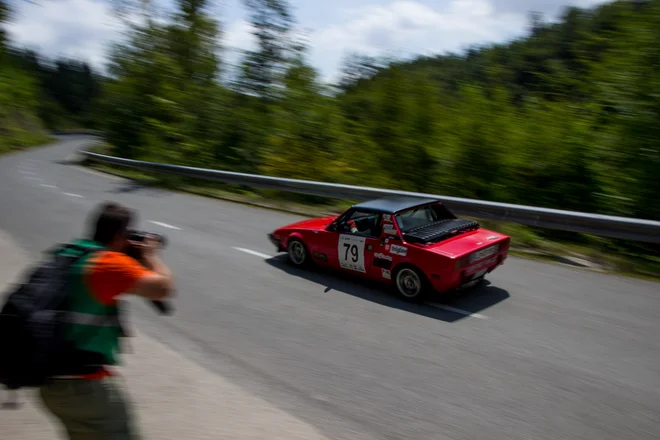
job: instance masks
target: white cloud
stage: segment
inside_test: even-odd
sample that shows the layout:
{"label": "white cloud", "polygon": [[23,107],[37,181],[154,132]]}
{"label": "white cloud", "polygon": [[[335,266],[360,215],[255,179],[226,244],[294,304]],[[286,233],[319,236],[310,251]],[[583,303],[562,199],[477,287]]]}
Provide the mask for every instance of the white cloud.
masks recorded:
{"label": "white cloud", "polygon": [[315,56],[323,65],[325,72],[334,75],[343,54],[350,50],[376,55],[388,52],[426,54],[460,49],[469,44],[507,39],[523,31],[526,21],[526,15],[522,13],[498,13],[490,0],[452,0],[443,8],[432,8],[417,1],[409,0],[397,0],[385,5],[371,5],[349,11],[352,18],[342,24],[330,26],[315,32],[311,38]]}
{"label": "white cloud", "polygon": [[[126,25],[113,13],[109,2],[102,0],[51,0],[43,2],[22,4],[7,27],[10,39],[20,45],[32,48],[50,56],[68,56],[88,60],[94,68],[103,70],[110,43],[119,41],[127,29]],[[255,48],[255,39],[251,32],[251,25],[244,20],[237,20],[222,29],[222,44],[229,52],[247,50]],[[133,24],[141,21],[136,15],[125,18]]]}
{"label": "white cloud", "polygon": [[[565,2],[584,7],[599,4],[601,0],[365,0],[360,7],[342,10],[332,16],[322,17],[309,36],[311,62],[322,74],[325,80],[335,79],[343,56],[349,51],[378,55],[395,53],[399,55],[428,54],[459,50],[471,44],[505,40],[522,34],[527,24],[529,10],[535,10],[555,15]],[[7,27],[12,40],[36,49],[48,55],[65,55],[87,59],[98,69],[104,65],[109,43],[120,39],[124,26],[112,13],[108,0],[51,0],[38,3],[22,2],[13,21]],[[223,56],[226,62],[236,63],[240,51],[256,48],[256,39],[251,33],[251,25],[244,19],[233,16],[228,25],[222,27]],[[309,25],[302,21],[301,28]]]}
{"label": "white cloud", "polygon": [[[345,44],[368,51],[378,50],[395,46],[405,46],[421,37],[425,39],[428,47],[442,48],[449,47],[466,34],[473,39],[491,39],[500,37],[504,29],[519,29],[524,23],[525,15],[508,13],[500,14],[496,13],[491,2],[487,0],[452,0],[444,10],[436,10],[419,2],[408,0],[399,0],[383,6],[369,6],[354,10],[352,14],[355,18],[341,25],[336,25],[323,29],[316,33],[315,41],[321,45],[334,46]],[[432,37],[450,33],[456,33],[455,41],[439,42]]]}
{"label": "white cloud", "polygon": [[37,3],[25,3],[17,12],[15,18],[7,27],[10,38],[17,43],[30,47],[50,56],[62,55],[82,58],[87,60],[95,67],[100,68],[105,62],[106,49],[108,44],[119,39],[124,27],[120,20],[113,15],[107,2],[84,0],[62,0]]}
{"label": "white cloud", "polygon": [[253,28],[251,24],[245,20],[237,20],[228,25],[224,30],[223,35],[222,45],[228,49],[241,51],[250,50],[257,50],[256,38],[252,33]]}

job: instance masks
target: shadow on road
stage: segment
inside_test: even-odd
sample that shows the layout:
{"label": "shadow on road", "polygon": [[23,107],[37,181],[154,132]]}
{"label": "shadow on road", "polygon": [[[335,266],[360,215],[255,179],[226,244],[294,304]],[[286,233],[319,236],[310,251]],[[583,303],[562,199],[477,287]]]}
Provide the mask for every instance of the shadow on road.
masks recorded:
{"label": "shadow on road", "polygon": [[[468,317],[468,315],[448,310],[439,309],[428,304],[412,304],[400,299],[385,286],[331,270],[323,267],[316,267],[309,269],[302,269],[294,267],[286,261],[286,255],[282,254],[265,260],[267,264],[285,272],[290,276],[296,276],[315,283],[324,289],[324,293],[331,294],[339,292],[388,307],[394,308],[445,322],[452,323]],[[444,305],[471,313],[480,313],[484,310],[496,304],[509,298],[510,294],[506,290],[490,285],[490,281],[486,281],[480,285],[463,293],[449,296],[443,299],[433,299],[433,304]]]}
{"label": "shadow on road", "polygon": [[[167,189],[157,186],[155,182],[145,179],[125,177],[122,176],[123,181],[120,183],[116,183],[108,192],[117,194],[122,193],[134,193],[140,191],[144,192],[149,191],[151,195],[158,194],[165,194]],[[51,162],[59,165],[76,166],[83,166],[84,160],[80,158],[69,158],[65,159],[56,159]],[[104,172],[100,171],[98,172],[102,174]]]}
{"label": "shadow on road", "polygon": [[75,159],[60,159],[54,160],[51,162],[57,164],[62,165],[79,165],[81,160],[73,158]]}
{"label": "shadow on road", "polygon": [[112,193],[132,193],[142,191],[142,192],[147,191],[151,194],[165,194],[165,191],[163,189],[156,186],[151,182],[147,181],[143,181],[135,179],[129,179],[128,181],[121,183],[116,184],[113,189],[108,191]]}

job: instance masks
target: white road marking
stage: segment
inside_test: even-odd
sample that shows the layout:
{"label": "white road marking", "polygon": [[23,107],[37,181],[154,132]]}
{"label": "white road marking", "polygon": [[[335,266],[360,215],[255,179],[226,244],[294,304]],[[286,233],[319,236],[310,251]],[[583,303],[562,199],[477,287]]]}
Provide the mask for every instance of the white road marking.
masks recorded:
{"label": "white road marking", "polygon": [[19,171],[23,174],[30,175],[35,175],[36,173],[32,171],[29,171],[22,169]]}
{"label": "white road marking", "polygon": [[28,176],[27,175],[26,179],[34,180],[38,180],[41,181],[42,179],[38,177]]}
{"label": "white road marking", "polygon": [[460,309],[440,304],[432,303],[426,303],[430,306],[435,308],[442,309],[453,312],[480,319],[489,319],[485,315],[474,313]]}
{"label": "white road marking", "polygon": [[80,198],[85,198],[81,195],[75,194],[73,193],[63,192],[64,195],[68,195],[68,196]]}
{"label": "white road marking", "polygon": [[151,223],[167,228],[178,230],[182,229],[176,226],[170,225],[166,223],[155,221],[148,221]]}
{"label": "white road marking", "polygon": [[266,254],[255,251],[248,249],[236,247],[232,247],[235,249],[239,251],[258,256],[265,259],[272,258],[271,256]]}
{"label": "white road marking", "polygon": [[42,184],[39,186],[50,188],[58,188],[57,186],[48,184]]}

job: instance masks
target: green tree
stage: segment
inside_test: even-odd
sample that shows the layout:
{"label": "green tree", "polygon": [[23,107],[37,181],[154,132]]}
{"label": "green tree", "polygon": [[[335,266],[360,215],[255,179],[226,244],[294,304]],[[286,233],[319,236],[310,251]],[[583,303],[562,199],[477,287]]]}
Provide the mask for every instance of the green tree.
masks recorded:
{"label": "green tree", "polygon": [[9,19],[9,7],[5,0],[0,0],[0,56],[3,56],[6,49],[6,33],[4,25]]}
{"label": "green tree", "polygon": [[660,175],[660,150],[658,143],[660,132],[660,80],[657,73],[660,68],[660,50],[658,46],[660,39],[660,2],[656,0],[637,4],[642,9],[632,8],[619,15],[630,24],[618,32],[616,41],[611,43],[611,49],[606,53],[595,77],[601,90],[600,97],[605,103],[604,107],[606,114],[603,118],[609,123],[601,131],[600,138],[604,160],[610,165],[607,169],[611,177],[605,183],[610,195],[631,200],[632,211],[628,214],[648,218],[660,218],[660,212],[658,175]]}
{"label": "green tree", "polygon": [[11,11],[7,2],[0,0],[0,152],[10,151],[14,149],[27,147],[36,144],[46,142],[48,138],[43,131],[42,123],[37,116],[39,101],[39,84],[37,79],[15,62],[10,45],[4,29],[5,25],[11,18]]}
{"label": "green tree", "polygon": [[319,82],[317,72],[305,61],[305,48],[299,48],[289,66],[283,78],[284,88],[282,99],[273,108],[274,122],[273,130],[268,139],[268,145],[261,171],[267,174],[298,178],[308,178],[312,177],[316,180],[339,181],[357,169],[351,163],[353,156],[345,156],[346,152],[339,149],[341,116],[335,103],[322,92],[324,88]]}
{"label": "green tree", "polygon": [[201,0],[180,0],[176,11],[168,24],[159,24],[149,19],[141,26],[133,26],[128,42],[116,47],[111,58],[111,71],[113,78],[108,81],[104,97],[105,128],[112,143],[124,155],[178,163],[207,164],[217,155],[218,133],[216,115],[220,106],[217,79],[219,61],[216,56],[218,27],[205,10],[206,2]]}
{"label": "green tree", "polygon": [[288,3],[284,0],[243,0],[249,11],[250,21],[253,27],[253,32],[258,40],[258,50],[248,52],[243,63],[239,86],[241,92],[254,95],[268,101],[275,99],[278,95],[276,86],[281,82],[282,75],[286,68],[288,54],[292,47],[292,42],[289,38],[292,27],[294,23]]}

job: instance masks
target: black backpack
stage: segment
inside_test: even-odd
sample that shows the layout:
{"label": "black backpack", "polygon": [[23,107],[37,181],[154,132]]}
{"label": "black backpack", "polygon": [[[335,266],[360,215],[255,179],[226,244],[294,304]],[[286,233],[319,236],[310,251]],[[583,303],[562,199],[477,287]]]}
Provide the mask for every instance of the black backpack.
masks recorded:
{"label": "black backpack", "polygon": [[[38,387],[44,384],[49,376],[56,375],[61,361],[65,358],[68,348],[62,326],[67,322],[67,302],[69,290],[70,268],[81,258],[97,250],[71,244],[64,244],[46,252],[49,256],[28,272],[23,282],[10,289],[0,312],[0,383],[10,390],[16,390],[27,387]],[[62,252],[68,250],[73,251],[69,256]]]}

